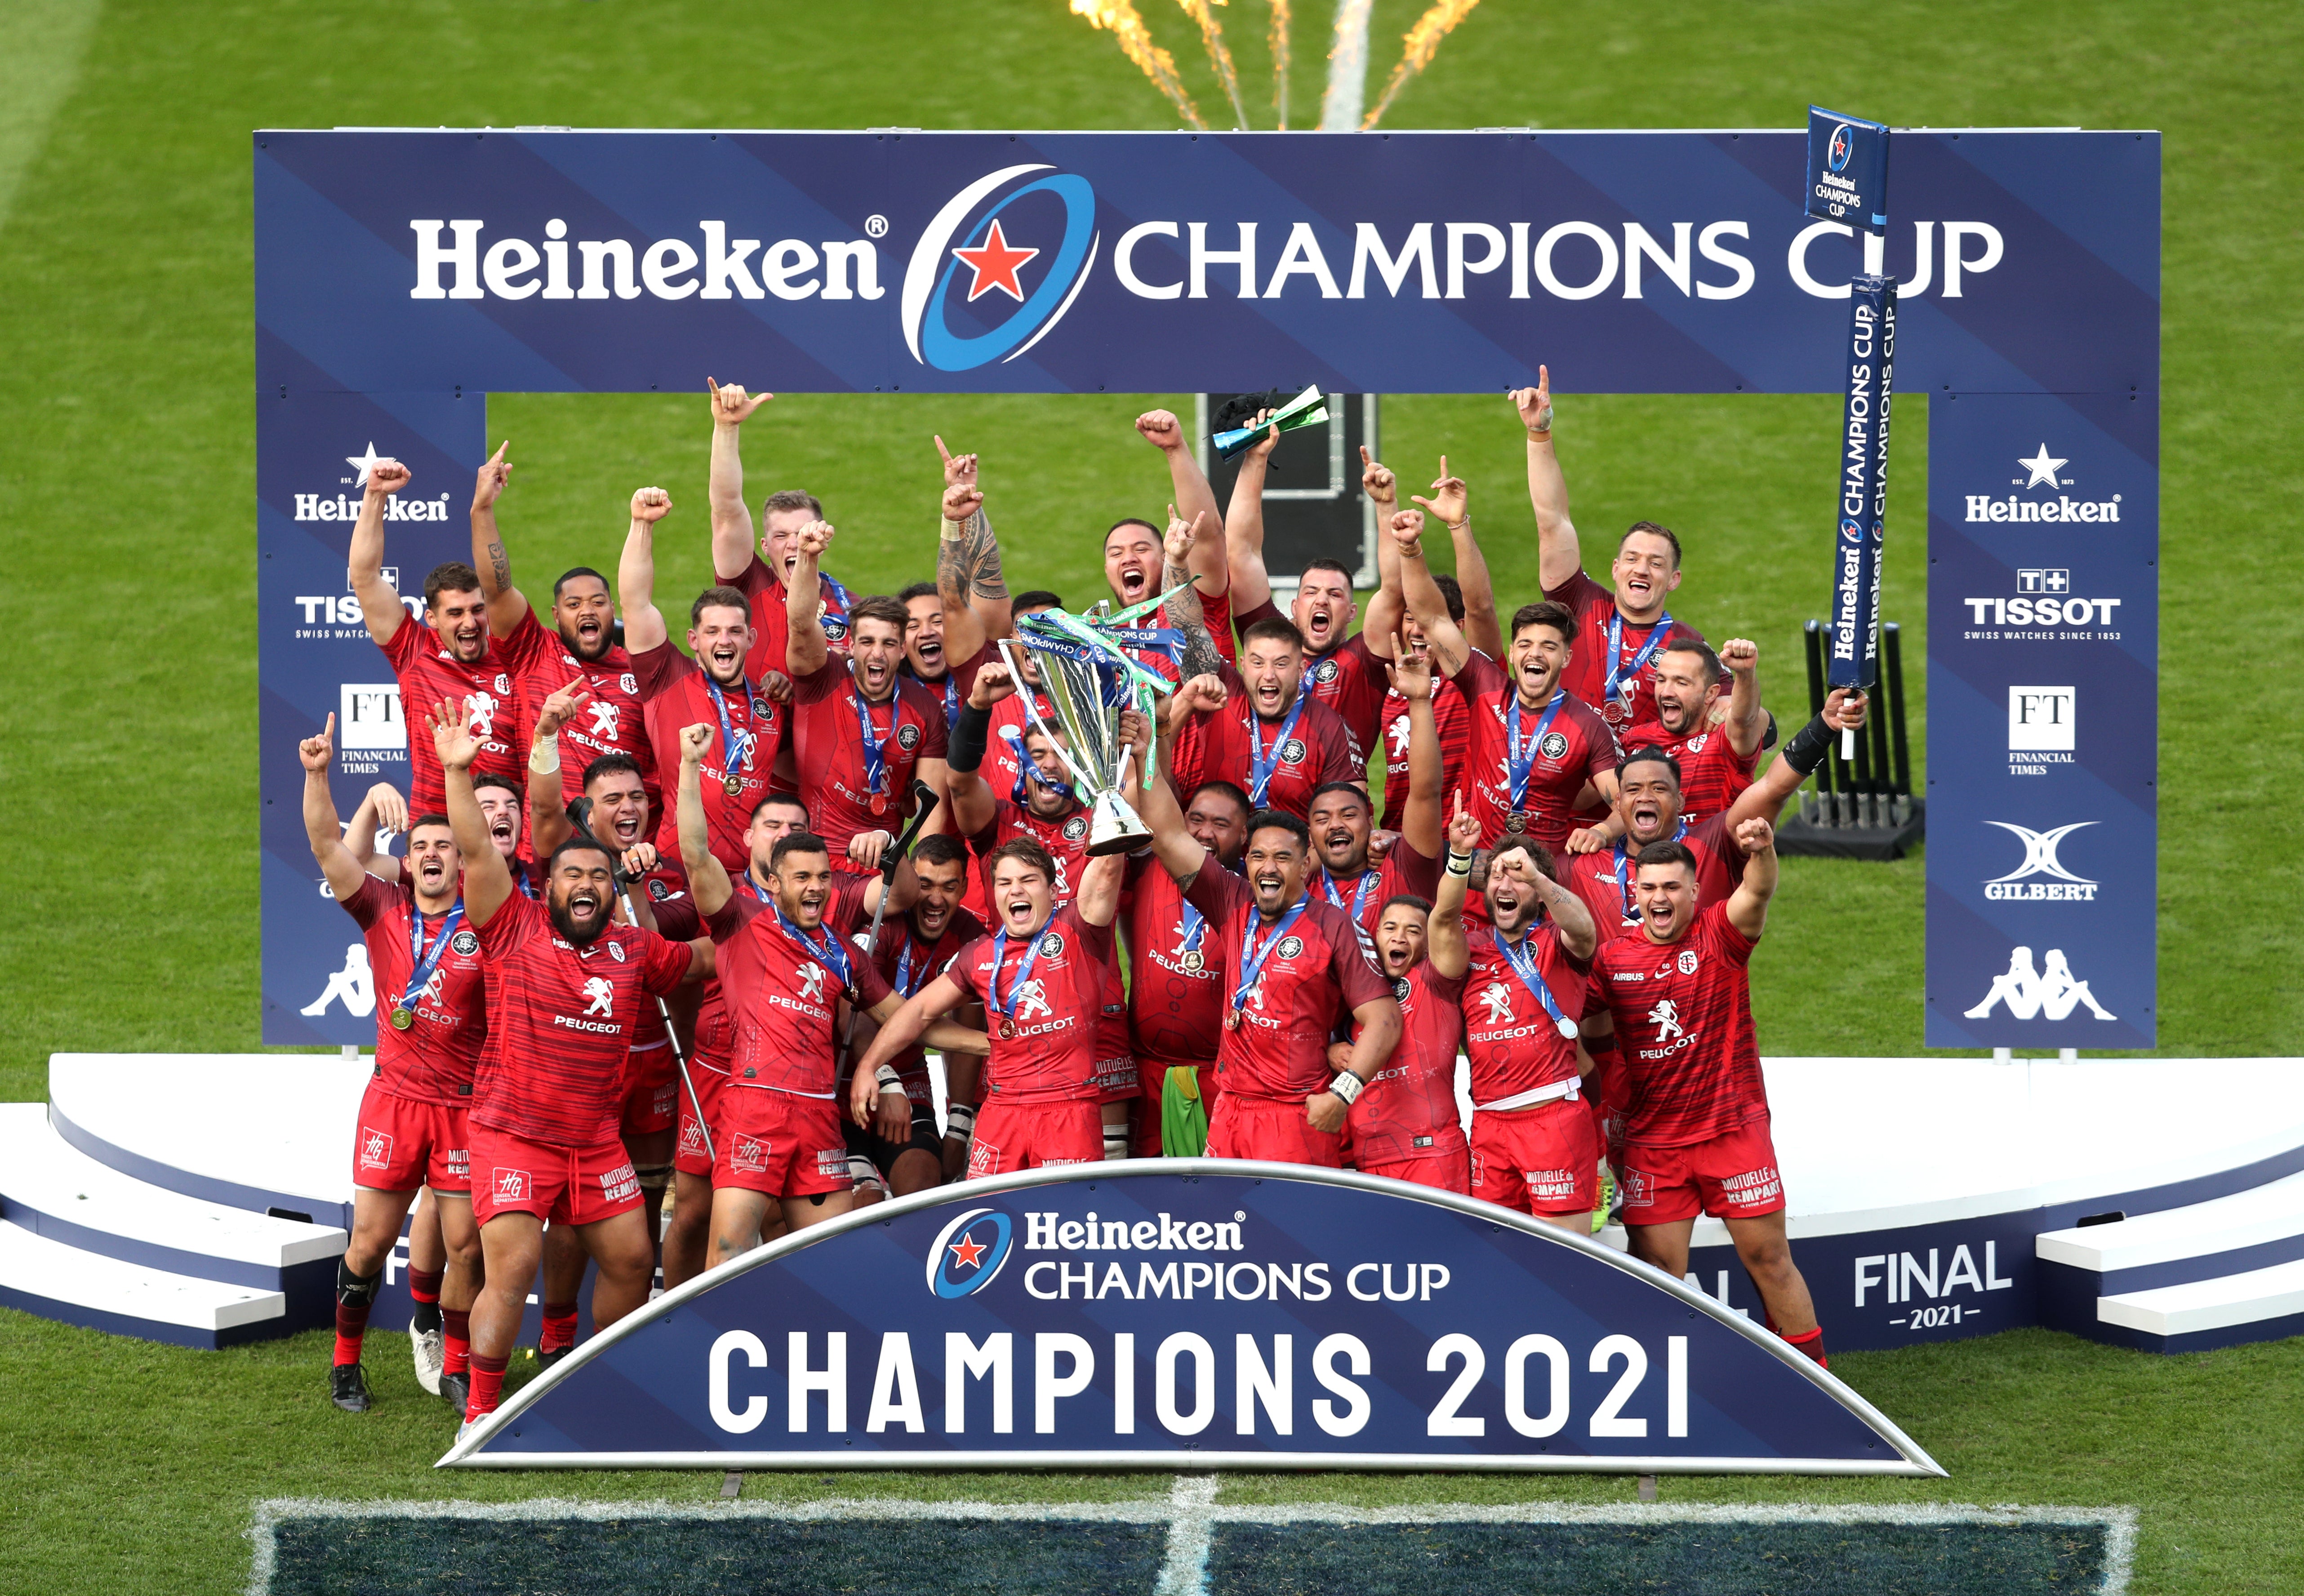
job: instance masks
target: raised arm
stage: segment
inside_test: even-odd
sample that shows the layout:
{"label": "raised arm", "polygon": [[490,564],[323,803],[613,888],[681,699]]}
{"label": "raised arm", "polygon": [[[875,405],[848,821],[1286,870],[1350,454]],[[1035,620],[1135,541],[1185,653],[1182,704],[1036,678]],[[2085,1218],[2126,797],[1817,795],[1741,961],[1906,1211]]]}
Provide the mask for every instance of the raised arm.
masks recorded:
{"label": "raised arm", "polygon": [[707,723],[684,727],[681,735],[681,760],[676,795],[676,825],[682,863],[689,878],[690,889],[700,916],[708,917],[724,906],[733,893],[733,884],[725,870],[709,848],[709,829],[703,801],[700,772],[703,761],[716,738],[716,730]]}
{"label": "raised arm", "polygon": [[[1271,595],[1270,579],[1265,559],[1262,497],[1271,454],[1280,437],[1275,426],[1238,458],[1238,469],[1224,520],[1225,545],[1233,615],[1242,615],[1269,602]],[[1268,411],[1258,416],[1259,425]]]}
{"label": "raised arm", "polygon": [[1765,930],[1767,906],[1777,885],[1779,873],[1772,825],[1765,819],[1745,819],[1735,829],[1735,842],[1746,857],[1742,878],[1724,906],[1727,920],[1745,939],[1757,941]]}
{"label": "raised arm", "polygon": [[624,621],[626,651],[636,654],[662,646],[668,636],[666,622],[652,599],[656,573],[652,541],[655,524],[672,511],[671,500],[664,489],[651,486],[635,491],[631,504],[631,522],[618,569],[618,607]]}
{"label": "raised arm", "polygon": [[1171,504],[1164,547],[1163,592],[1174,591],[1164,608],[1167,622],[1185,635],[1181,670],[1185,677],[1216,674],[1224,663],[1206,626],[1199,581],[1192,568],[1205,546],[1223,545],[1214,511],[1201,511],[1195,520],[1186,521],[1176,504]]}
{"label": "raised arm", "polygon": [[327,775],[333,758],[333,738],[335,717],[332,713],[322,733],[300,742],[299,757],[306,772],[302,806],[309,843],[336,901],[345,902],[360,889],[365,872],[361,862],[344,846]]}
{"label": "raised arm", "polygon": [[444,771],[446,811],[454,840],[463,862],[463,899],[467,917],[476,928],[486,925],[514,891],[507,865],[496,849],[486,817],[479,805],[471,781],[470,767],[479,752],[479,744],[471,736],[463,710],[453,700],[444,699],[432,707],[428,718],[434,745]]}
{"label": "raised arm", "polygon": [[348,577],[373,641],[383,647],[410,618],[396,592],[382,576],[387,500],[411,481],[409,468],[394,460],[384,460],[370,467],[360,511],[348,546]]}
{"label": "raised arm", "polygon": [[479,574],[487,607],[491,636],[509,637],[530,606],[524,595],[512,585],[510,562],[496,519],[495,504],[506,486],[513,467],[504,460],[508,444],[507,439],[479,470],[470,516],[473,566]]}
{"label": "raised arm", "polygon": [[1559,932],[1563,944],[1571,954],[1580,959],[1588,959],[1597,949],[1598,940],[1597,925],[1585,903],[1572,891],[1534,867],[1533,860],[1523,852],[1521,857],[1529,860],[1525,871]]}
{"label": "raised arm", "polygon": [[1529,493],[1538,534],[1540,582],[1547,592],[1570,580],[1581,569],[1579,538],[1570,516],[1567,486],[1554,448],[1552,430],[1554,418],[1547,367],[1539,365],[1539,381],[1536,388],[1513,391],[1510,397],[1527,432],[1526,453]]}
{"label": "raised arm", "polygon": [[[1201,469],[1195,451],[1173,412],[1155,410],[1139,416],[1135,424],[1140,435],[1164,452],[1170,470],[1174,507],[1170,517],[1195,522],[1206,512],[1213,527],[1223,519],[1212,488]],[[1196,590],[1209,596],[1224,595],[1229,588],[1229,569],[1224,541],[1212,537],[1195,545],[1190,566]]]}
{"label": "raised arm", "polygon": [[1747,639],[1731,638],[1722,646],[1717,655],[1732,678],[1724,727],[1731,746],[1740,756],[1749,758],[1757,753],[1766,729],[1766,716],[1757,680],[1758,645]]}
{"label": "raised arm", "polygon": [[580,679],[547,697],[539,709],[529,753],[526,790],[531,849],[536,858],[545,859],[574,834],[564,801],[558,734],[592,694]]}
{"label": "raised arm", "polygon": [[[741,422],[775,396],[769,393],[749,395],[741,384],[720,385],[707,377],[714,424],[710,454],[708,486],[713,562],[716,580],[733,583],[748,569],[753,556],[752,523],[744,495],[739,432]],[[627,612],[627,634],[631,622]]]}
{"label": "raised arm", "polygon": [[834,528],[822,521],[814,521],[800,528],[794,539],[795,562],[790,576],[787,595],[788,638],[786,661],[787,671],[794,680],[823,669],[829,657],[829,644],[820,624],[820,558],[834,534]]}
{"label": "raised arm", "polygon": [[1429,654],[1443,674],[1453,678],[1470,662],[1469,645],[1447,610],[1444,597],[1429,572],[1420,542],[1425,519],[1420,511],[1402,510],[1394,513],[1388,532],[1399,553],[1402,601],[1426,635]]}
{"label": "raised arm", "polygon": [[1468,895],[1472,854],[1481,840],[1478,818],[1465,813],[1461,792],[1456,794],[1454,814],[1447,830],[1447,852],[1427,923],[1427,958],[1437,974],[1451,979],[1461,979],[1469,967],[1469,947],[1461,916]]}
{"label": "raised arm", "polygon": [[944,657],[953,666],[975,655],[989,637],[1006,636],[1012,629],[1012,605],[1002,567],[1000,550],[985,510],[978,480],[979,462],[977,454],[952,455],[939,435],[935,440],[943,462],[944,487],[940,508],[942,520],[936,579],[944,621]]}
{"label": "raised arm", "polygon": [[[1179,882],[1190,882],[1207,859],[1207,849],[1190,833],[1171,781],[1164,779],[1147,784],[1134,779],[1125,783],[1123,790],[1151,833],[1154,851],[1172,877]],[[1175,697],[1183,713],[1190,713],[1206,686],[1214,686],[1221,695],[1221,685],[1213,678],[1194,678],[1182,684]],[[1139,716],[1127,728],[1136,735],[1130,741],[1139,764],[1147,756],[1150,727]],[[1162,739],[1164,756],[1173,745],[1173,738]]]}
{"label": "raised arm", "polygon": [[1393,471],[1374,460],[1365,443],[1360,448],[1363,467],[1362,484],[1364,494],[1373,506],[1379,535],[1376,540],[1378,583],[1362,619],[1362,641],[1379,658],[1397,657],[1385,650],[1394,649],[1394,638],[1406,609],[1400,592],[1398,546],[1384,532],[1397,507],[1397,482]]}
{"label": "raised arm", "polygon": [[989,734],[989,714],[993,705],[1013,692],[1014,683],[1005,664],[987,664],[979,671],[953,729],[948,746],[946,791],[953,833],[963,840],[978,833],[995,818],[998,796],[979,773]]}
{"label": "raised arm", "polygon": [[1833,688],[1824,710],[1790,739],[1757,781],[1737,798],[1726,813],[1726,827],[1732,835],[1745,820],[1758,818],[1773,825],[1782,808],[1835,746],[1842,730],[1862,729],[1868,709],[1868,700],[1859,689]]}
{"label": "raised arm", "polygon": [[397,880],[397,861],[387,854],[378,860],[376,845],[378,833],[398,833],[406,832],[411,819],[403,796],[387,781],[372,785],[343,829],[342,842],[363,870],[387,881]]}
{"label": "raised arm", "polygon": [[1430,656],[1410,654],[1395,636],[1388,668],[1393,687],[1407,703],[1410,722],[1408,793],[1397,826],[1404,840],[1426,858],[1434,857],[1441,849],[1444,832],[1442,807],[1444,765],[1433,705],[1434,678]]}
{"label": "raised arm", "polygon": [[1470,645],[1493,659],[1503,659],[1504,647],[1491,577],[1484,553],[1472,529],[1464,483],[1448,474],[1446,456],[1441,457],[1442,477],[1434,483],[1434,501],[1418,500],[1437,513],[1449,532],[1455,557],[1455,571],[1466,610],[1462,628]]}

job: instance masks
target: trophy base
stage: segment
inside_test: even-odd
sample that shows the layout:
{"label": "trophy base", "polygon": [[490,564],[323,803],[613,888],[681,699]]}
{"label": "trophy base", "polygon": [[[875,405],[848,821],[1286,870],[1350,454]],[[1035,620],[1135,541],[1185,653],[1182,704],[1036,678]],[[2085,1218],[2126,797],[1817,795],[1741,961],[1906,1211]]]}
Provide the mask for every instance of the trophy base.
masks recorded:
{"label": "trophy base", "polygon": [[1149,841],[1150,831],[1116,791],[1098,793],[1094,801],[1089,840],[1086,851],[1089,857],[1097,857],[1134,851]]}

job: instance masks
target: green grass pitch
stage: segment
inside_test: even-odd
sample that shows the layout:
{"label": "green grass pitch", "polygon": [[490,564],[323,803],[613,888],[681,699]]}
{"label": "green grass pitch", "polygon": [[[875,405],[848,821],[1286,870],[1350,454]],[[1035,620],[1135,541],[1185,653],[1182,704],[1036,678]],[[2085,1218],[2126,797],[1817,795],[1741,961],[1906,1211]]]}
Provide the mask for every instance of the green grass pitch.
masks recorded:
{"label": "green grass pitch", "polygon": [[[0,1098],[38,1098],[51,1050],[251,1049],[258,1037],[255,775],[255,685],[249,130],[270,124],[1162,128],[1174,120],[1112,43],[1050,0],[911,4],[505,0],[499,4],[13,0],[0,11],[0,815],[27,849],[0,919]],[[2161,994],[2164,1051],[2184,1056],[2304,1053],[2298,901],[2298,716],[2285,680],[2299,570],[2300,122],[2292,89],[2304,12],[2252,0],[2178,7],[2068,0],[1629,7],[1575,0],[1486,0],[1393,108],[1392,127],[1793,126],[1810,98],[1912,125],[2152,127],[2165,131]],[[247,1579],[250,1505],[260,1496],[704,1497],[717,1482],[692,1477],[433,1477],[446,1417],[415,1391],[397,1340],[378,1337],[384,1402],[364,1421],[326,1410],[320,1336],[218,1355],[148,1347],[0,1314],[0,1592],[231,1591]],[[2298,1343],[2163,1361],[2027,1331],[1986,1341],[1841,1359],[1848,1375],[1953,1471],[1946,1484],[1667,1482],[1667,1499],[2135,1503],[2139,1592],[2304,1589],[2304,1543],[2292,1525],[2304,1403]],[[1125,425],[1147,398],[930,400],[792,396],[747,430],[752,480],[816,484],[846,531],[843,578],[885,587],[928,567],[934,432],[981,452],[1012,572],[1088,595],[1098,528],[1162,502],[1164,476]],[[1686,612],[1708,635],[1755,637],[1774,703],[1797,703],[1797,623],[1821,608],[1832,400],[1582,400],[1563,369],[1563,443],[1580,523],[1597,536],[1645,513],[1691,541]],[[502,518],[526,579],[612,555],[630,489],[654,481],[673,491],[666,591],[703,576],[705,425],[698,398],[507,396],[490,407],[521,469]],[[1779,1053],[1912,1053],[1920,1041],[1921,868],[1793,861],[1755,987],[1764,1045]],[[1497,398],[1392,401],[1384,453],[1410,483],[1427,479],[1443,451],[1467,478],[1503,595],[1533,590],[1535,562],[1512,422]],[[1382,1502],[1624,1499],[1629,1482],[1332,1477],[1231,1479],[1227,1497]],[[1162,1479],[1016,1476],[764,1480],[747,1492],[1067,1499],[1159,1495]],[[1924,409],[1901,418],[1887,615],[1922,630]],[[1263,4],[1223,10],[1255,118],[1270,126]],[[1318,101],[1328,7],[1299,5],[1292,97],[1300,125]],[[1181,12],[1143,4],[1205,111],[1221,99]],[[1377,0],[1372,88],[1419,4]],[[774,371],[712,374],[774,389]]]}

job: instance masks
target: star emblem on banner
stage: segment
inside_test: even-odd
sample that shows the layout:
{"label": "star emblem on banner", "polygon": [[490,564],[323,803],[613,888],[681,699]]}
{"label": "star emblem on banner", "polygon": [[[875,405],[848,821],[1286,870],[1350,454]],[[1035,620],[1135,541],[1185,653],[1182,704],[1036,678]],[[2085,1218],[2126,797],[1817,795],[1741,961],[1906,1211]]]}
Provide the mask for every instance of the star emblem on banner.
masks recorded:
{"label": "star emblem on banner", "polygon": [[2059,486],[2057,472],[2069,460],[2050,457],[2043,442],[2037,456],[2031,459],[2020,459],[2017,463],[2029,470],[2029,477],[2024,486],[2029,488],[2043,486]]}
{"label": "star emblem on banner", "polygon": [[980,1260],[987,1247],[964,1235],[961,1241],[952,1245],[950,1249],[954,1256],[954,1267],[980,1267]]}
{"label": "star emblem on banner", "polygon": [[344,457],[348,464],[358,472],[357,486],[364,491],[373,467],[388,457],[377,455],[371,440],[367,445],[364,455],[360,457]]}
{"label": "star emblem on banner", "polygon": [[1037,249],[1011,247],[1005,240],[1000,223],[996,217],[989,224],[985,243],[973,249],[959,248],[953,250],[953,256],[970,269],[974,276],[966,300],[971,303],[988,291],[998,290],[1021,303],[1024,297],[1018,276],[1019,269],[1042,251]]}

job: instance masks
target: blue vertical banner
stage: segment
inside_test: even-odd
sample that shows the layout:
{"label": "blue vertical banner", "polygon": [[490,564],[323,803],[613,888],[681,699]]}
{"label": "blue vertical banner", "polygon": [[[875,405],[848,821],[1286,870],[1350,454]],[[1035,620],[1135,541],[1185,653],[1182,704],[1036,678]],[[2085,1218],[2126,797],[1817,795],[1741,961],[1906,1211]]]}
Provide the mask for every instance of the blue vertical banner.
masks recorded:
{"label": "blue vertical banner", "polygon": [[1885,521],[1895,335],[1896,283],[1892,278],[1867,275],[1851,281],[1846,387],[1840,445],[1839,506],[1834,545],[1834,609],[1827,679],[1834,686],[1868,688],[1877,680],[1880,593],[1885,561]]}
{"label": "blue vertical banner", "polygon": [[1956,393],[1931,406],[1927,1041],[1929,1046],[2136,1049],[2156,1046],[2157,415],[2151,395],[2061,396]]}
{"label": "blue vertical banner", "polygon": [[385,528],[385,572],[419,626],[425,574],[442,562],[470,558],[468,509],[473,479],[484,457],[485,398],[448,394],[358,394],[306,389],[258,398],[259,639],[264,1038],[268,1044],[375,1044],[375,994],[360,930],[333,899],[310,850],[301,812],[304,777],[295,746],[336,715],[336,760],[332,786],[340,818],[348,821],[370,787],[386,781],[407,797],[410,772],[406,726],[392,664],[371,638],[348,580],[347,555],[369,459],[397,458],[412,470]]}

